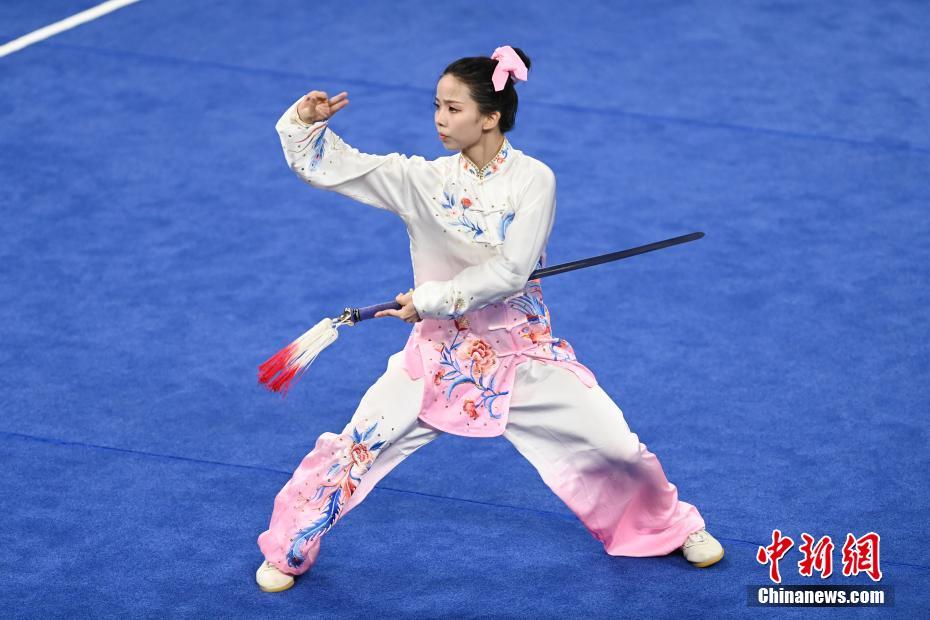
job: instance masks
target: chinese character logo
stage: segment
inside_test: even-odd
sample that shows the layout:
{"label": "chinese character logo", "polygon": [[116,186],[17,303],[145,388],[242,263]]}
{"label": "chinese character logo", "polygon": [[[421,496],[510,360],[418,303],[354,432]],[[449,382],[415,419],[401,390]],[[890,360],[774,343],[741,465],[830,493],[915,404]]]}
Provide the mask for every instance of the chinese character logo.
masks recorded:
{"label": "chinese character logo", "polygon": [[834,546],[830,536],[824,536],[814,545],[814,538],[807,533],[802,533],[801,536],[804,542],[798,547],[804,556],[802,560],[798,562],[799,572],[802,576],[812,576],[814,569],[819,572],[822,579],[829,577],[833,570],[832,554]]}
{"label": "chinese character logo", "polygon": [[851,533],[847,533],[847,538],[842,550],[843,560],[843,576],[856,575],[860,572],[865,572],[875,582],[883,578],[879,563],[879,554],[880,536],[874,532],[870,532],[857,539]]}
{"label": "chinese character logo", "polygon": [[[879,581],[882,577],[879,554],[880,538],[876,532],[870,532],[858,538],[849,532],[842,548],[842,574],[848,577],[864,572],[874,581]],[[803,557],[797,563],[800,576],[812,577],[816,570],[823,580],[833,574],[833,553],[835,546],[830,536],[824,536],[818,540],[805,531],[801,535],[802,543],[798,548]],[[794,545],[792,538],[784,535],[779,529],[773,529],[771,544],[758,547],[756,561],[763,565],[769,565],[769,579],[775,583],[781,583],[779,562]]]}
{"label": "chinese character logo", "polygon": [[783,537],[779,529],[774,529],[772,535],[772,541],[771,545],[764,547],[759,547],[756,558],[759,563],[764,565],[770,562],[770,579],[777,584],[781,582],[778,563],[789,549],[793,546],[794,542],[790,537]]}

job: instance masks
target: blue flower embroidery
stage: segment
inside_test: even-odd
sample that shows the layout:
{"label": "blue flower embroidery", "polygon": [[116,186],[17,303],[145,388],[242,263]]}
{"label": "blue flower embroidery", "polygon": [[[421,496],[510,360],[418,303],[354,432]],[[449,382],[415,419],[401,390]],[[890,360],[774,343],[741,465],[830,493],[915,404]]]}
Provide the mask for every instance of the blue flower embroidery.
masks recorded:
{"label": "blue flower embroidery", "polygon": [[484,406],[488,411],[491,418],[500,420],[501,414],[495,414],[493,410],[494,400],[500,396],[508,394],[508,391],[499,392],[494,390],[494,383],[495,377],[491,377],[490,384],[484,385],[484,376],[480,374],[476,377],[474,373],[475,360],[471,360],[467,374],[461,368],[458,361],[452,353],[465,342],[456,342],[461,331],[455,333],[451,346],[443,345],[440,364],[450,369],[443,374],[442,380],[451,382],[446,394],[447,401],[451,398],[451,394],[455,387],[464,383],[473,384],[482,390],[478,406]]}
{"label": "blue flower embroidery", "polygon": [[[526,336],[535,343],[544,342],[556,361],[575,360],[573,350],[568,342],[561,338],[552,336],[550,314],[542,298],[541,286],[537,280],[530,280],[525,293],[508,301],[510,306],[525,314],[527,318],[528,326],[525,330]],[[541,266],[541,258],[537,264]]]}
{"label": "blue flower embroidery", "polygon": [[[475,239],[479,236],[484,234],[484,230],[479,225],[472,221],[467,216],[465,206],[461,206],[462,211],[457,220],[453,220],[453,223],[468,232],[472,233],[472,239]],[[454,217],[452,214],[458,201],[455,195],[443,190],[443,201],[441,205],[448,213],[450,217]]]}
{"label": "blue flower embroidery", "polygon": [[310,169],[315,170],[321,160],[322,159],[325,147],[325,141],[324,137],[328,129],[325,125],[313,142],[313,155],[310,162]]}
{"label": "blue flower embroidery", "polygon": [[[512,307],[524,313],[531,323],[541,323],[548,326],[547,318],[548,310],[542,299],[530,294],[525,293],[517,297],[513,298],[509,300],[508,304]],[[527,290],[531,290],[535,287],[528,287]]]}
{"label": "blue flower embroidery", "polygon": [[507,230],[514,217],[515,214],[512,210],[503,217],[500,224],[499,235],[502,241],[505,239]]}
{"label": "blue flower embroidery", "polygon": [[[310,170],[315,170],[322,159],[326,147],[325,135],[329,127],[324,125],[321,131],[320,129],[314,138],[310,141],[293,151],[297,153],[302,153],[311,147],[311,156],[308,165]],[[296,143],[298,144],[310,139],[313,134],[311,134]]]}
{"label": "blue flower embroidery", "polygon": [[[379,441],[369,446],[365,443],[374,433],[378,423],[374,422],[364,433],[359,433],[357,429],[352,430],[353,445],[347,450],[347,455],[342,456],[348,461],[343,465],[337,461],[328,470],[326,478],[331,479],[333,475],[341,470],[341,474],[329,484],[323,483],[318,487],[314,496],[306,501],[316,503],[323,500],[319,518],[310,525],[297,532],[287,553],[288,566],[299,567],[306,560],[299,547],[325,533],[335,524],[346,502],[358,486],[362,475],[367,472],[375,456],[373,453],[382,449],[386,442]],[[329,497],[325,499],[328,491]]]}

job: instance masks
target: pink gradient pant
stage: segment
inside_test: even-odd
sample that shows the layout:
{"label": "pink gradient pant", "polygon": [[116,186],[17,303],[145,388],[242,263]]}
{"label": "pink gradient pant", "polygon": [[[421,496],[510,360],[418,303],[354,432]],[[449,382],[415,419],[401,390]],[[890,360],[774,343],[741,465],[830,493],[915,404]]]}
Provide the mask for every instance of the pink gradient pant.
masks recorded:
{"label": "pink gradient pant", "polygon": [[[609,554],[619,556],[655,556],[668,554],[682,545],[689,534],[706,526],[696,507],[678,499],[677,487],[668,481],[656,456],[632,433],[619,408],[600,386],[587,387],[569,370],[530,359],[517,368],[507,427],[503,435],[537,469],[543,480],[574,513]],[[305,573],[316,561],[322,536],[348,512],[360,503],[381,479],[413,452],[444,433],[418,419],[423,379],[411,380],[402,366],[403,352],[390,356],[386,371],[366,392],[352,418],[340,434],[323,433],[275,498],[269,528],[258,536],[258,545],[266,559],[288,574]]]}

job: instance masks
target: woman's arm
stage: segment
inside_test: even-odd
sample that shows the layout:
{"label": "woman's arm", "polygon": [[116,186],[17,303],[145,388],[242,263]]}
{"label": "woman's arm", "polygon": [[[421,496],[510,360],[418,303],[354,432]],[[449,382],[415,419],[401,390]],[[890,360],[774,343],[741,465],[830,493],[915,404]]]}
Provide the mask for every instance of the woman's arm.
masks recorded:
{"label": "woman's arm", "polygon": [[336,192],[371,206],[391,211],[403,217],[409,214],[413,208],[410,189],[411,177],[428,164],[421,156],[408,157],[400,154],[376,155],[362,153],[345,143],[328,125],[329,118],[306,124],[298,115],[297,108],[304,96],[288,108],[278,121],[276,126],[288,165],[303,180],[312,186]]}
{"label": "woman's arm", "polygon": [[413,304],[421,318],[449,319],[485,306],[522,290],[525,286],[545,246],[553,224],[555,213],[555,177],[550,168],[543,166],[544,172],[529,185],[508,229],[500,254],[480,264],[466,268],[448,281],[429,281],[420,284],[413,292]]}

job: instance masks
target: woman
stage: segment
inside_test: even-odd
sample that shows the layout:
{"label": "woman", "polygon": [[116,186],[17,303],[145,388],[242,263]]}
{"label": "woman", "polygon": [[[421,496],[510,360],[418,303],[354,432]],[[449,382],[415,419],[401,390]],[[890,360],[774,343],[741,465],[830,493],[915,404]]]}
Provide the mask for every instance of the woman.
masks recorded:
{"label": "woman", "polygon": [[571,509],[611,555],[657,556],[680,549],[695,566],[709,566],[723,557],[723,547],[704,529],[705,523],[695,507],[678,499],[676,487],[668,482],[657,459],[629,428],[622,414],[587,367],[577,361],[571,344],[553,334],[539,279],[527,281],[534,268],[545,266],[547,242],[555,215],[555,176],[548,166],[513,147],[504,135],[513,128],[517,109],[516,81],[526,81],[530,60],[521,50],[503,45],[490,57],[465,57],[447,66],[437,84],[434,122],[443,145],[456,154],[429,161],[417,156],[364,154],[349,146],[327,125],[330,118],[349,103],[346,91],[332,97],[314,90],[292,104],[276,125],[289,166],[304,181],[399,215],[409,234],[416,287],[395,297],[401,308],[376,314],[395,317],[414,325],[404,350],[389,357],[386,371],[368,390],[341,434],[323,433],[276,497],[270,525],[257,539],[265,558],[255,577],[263,591],[285,590],[316,561],[322,536],[403,459],[444,432],[473,437],[505,436],[534,466],[546,483]]}

